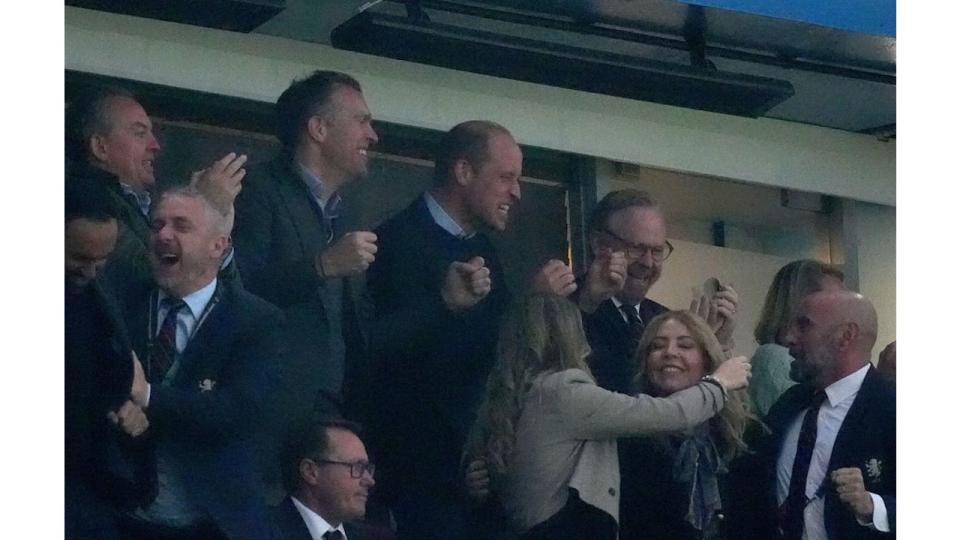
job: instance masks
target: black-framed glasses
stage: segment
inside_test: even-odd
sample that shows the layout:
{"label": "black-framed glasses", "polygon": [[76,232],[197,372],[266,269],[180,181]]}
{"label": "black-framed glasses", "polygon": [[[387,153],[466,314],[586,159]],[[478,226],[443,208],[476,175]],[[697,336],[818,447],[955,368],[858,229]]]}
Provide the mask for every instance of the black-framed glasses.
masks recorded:
{"label": "black-framed glasses", "polygon": [[353,478],[361,478],[365,471],[369,473],[372,478],[375,473],[375,464],[367,461],[346,462],[322,459],[313,459],[311,460],[318,464],[331,464],[345,466],[350,469],[350,476]]}
{"label": "black-framed glasses", "polygon": [[650,246],[643,244],[633,243],[625,239],[608,229],[604,229],[601,231],[611,237],[624,246],[623,250],[628,259],[638,259],[649,252],[652,259],[656,262],[662,262],[668,258],[672,253],[674,248],[670,242],[666,240],[663,245],[657,246]]}

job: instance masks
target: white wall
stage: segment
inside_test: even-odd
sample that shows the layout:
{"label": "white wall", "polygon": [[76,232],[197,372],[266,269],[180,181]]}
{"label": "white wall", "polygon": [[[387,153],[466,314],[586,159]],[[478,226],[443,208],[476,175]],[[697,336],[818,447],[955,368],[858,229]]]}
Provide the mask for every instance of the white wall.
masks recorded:
{"label": "white wall", "polygon": [[858,240],[858,271],[860,292],[872,300],[878,312],[879,326],[877,345],[874,350],[874,360],[886,344],[896,339],[896,210],[892,207],[857,202],[855,206],[855,214],[857,219],[856,228]]}
{"label": "white wall", "polygon": [[336,50],[332,47],[262,35],[236,33],[65,7],[65,58],[66,68],[270,102],[295,78],[314,68],[344,70],[360,78],[376,117],[405,125],[444,130],[465,119],[486,118],[504,123],[524,144],[662,168],[837,195],[870,202],[895,204],[895,142],[882,143],[869,136],[770,119],[750,119],[531,84]]}
{"label": "white wall", "polygon": [[777,271],[791,259],[726,248],[722,248],[679,240],[670,240],[675,246],[675,253],[665,262],[661,279],[654,285],[649,294],[651,298],[671,308],[688,308],[692,297],[692,286],[699,289],[708,277],[717,277],[724,284],[732,284],[739,294],[740,304],[734,337],[736,346],[735,350],[740,354],[751,355],[757,346],[753,337],[753,329],[759,319],[767,289]]}

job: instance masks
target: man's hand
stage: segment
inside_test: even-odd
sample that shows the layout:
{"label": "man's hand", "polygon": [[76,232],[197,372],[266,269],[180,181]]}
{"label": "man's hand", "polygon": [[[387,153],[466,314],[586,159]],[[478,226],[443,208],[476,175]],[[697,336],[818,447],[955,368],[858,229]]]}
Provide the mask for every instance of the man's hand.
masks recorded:
{"label": "man's hand", "polygon": [[487,466],[486,461],[482,459],[477,459],[470,462],[466,470],[464,481],[468,498],[476,504],[480,504],[484,502],[490,493],[489,487],[490,483],[489,472]]}
{"label": "man's hand", "polygon": [[242,168],[247,160],[247,155],[237,155],[231,152],[208,167],[194,172],[191,176],[191,185],[201,191],[220,213],[227,216],[233,207],[233,203],[241,188],[241,182],[247,171]]}
{"label": "man's hand", "polygon": [[373,232],[365,231],[354,231],[346,234],[335,243],[324,250],[315,258],[315,267],[319,275],[325,279],[351,276],[365,272],[375,259],[375,255],[378,249],[376,245],[377,237]]}
{"label": "man's hand", "polygon": [[561,261],[556,259],[551,259],[542,267],[538,271],[534,276],[532,280],[531,289],[533,293],[553,294],[561,296],[568,296],[576,290],[577,286],[574,275],[570,267]]}
{"label": "man's hand", "polygon": [[724,349],[728,351],[733,349],[733,333],[736,326],[736,315],[739,299],[738,294],[731,284],[721,286],[718,292],[711,298],[693,288],[693,299],[690,306],[690,311],[696,313],[705,320],[714,332]]}
{"label": "man's hand", "polygon": [[604,249],[597,254],[588,271],[584,288],[581,292],[578,301],[581,311],[588,313],[594,312],[602,302],[610,298],[623,288],[625,281],[627,269],[627,261],[623,252]]}
{"label": "man's hand", "polygon": [[143,410],[129,399],[116,412],[112,411],[107,413],[108,420],[123,431],[132,437],[136,437],[144,433],[149,426],[149,422]]}
{"label": "man's hand", "polygon": [[146,380],[144,371],[139,361],[135,352],[131,352],[133,364],[133,378],[130,395],[131,400],[140,408],[146,408],[148,395],[148,384]]}
{"label": "man's hand", "polygon": [[444,302],[448,309],[455,312],[461,311],[471,308],[484,298],[491,290],[490,270],[485,266],[485,260],[481,257],[476,257],[466,262],[453,261],[448,268],[441,293]]}
{"label": "man's hand", "polygon": [[874,506],[872,498],[865,488],[861,470],[855,467],[837,469],[831,472],[831,477],[838,495],[841,500],[857,517],[861,522],[872,523],[873,519]]}

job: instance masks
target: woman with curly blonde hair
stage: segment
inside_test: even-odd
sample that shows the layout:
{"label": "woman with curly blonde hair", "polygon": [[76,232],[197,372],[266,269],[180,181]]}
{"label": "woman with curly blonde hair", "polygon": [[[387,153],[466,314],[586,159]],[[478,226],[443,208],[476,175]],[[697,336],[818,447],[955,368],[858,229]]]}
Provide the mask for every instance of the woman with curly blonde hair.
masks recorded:
{"label": "woman with curly blonde hair", "polygon": [[551,295],[534,295],[524,300],[507,319],[501,330],[497,362],[489,377],[486,394],[468,444],[466,458],[486,460],[494,493],[498,496],[513,534],[525,539],[615,539],[617,534],[620,481],[616,439],[625,436],[693,429],[723,409],[730,391],[745,387],[750,367],[743,356],[723,363],[707,378],[668,397],[630,396],[606,390],[596,385],[586,360],[589,352],[578,309],[567,299]]}
{"label": "woman with curly blonde hair", "polygon": [[[717,415],[681,432],[621,440],[622,503],[621,508],[621,539],[681,540],[723,538],[722,521],[723,509],[722,490],[728,463],[748,448],[742,438],[749,422],[757,420],[749,410],[749,401],[744,391],[730,391],[723,408]],[[714,333],[703,319],[688,311],[670,311],[655,317],[646,328],[637,350],[637,374],[633,383],[637,391],[656,397],[668,397],[698,384],[702,377],[724,363],[726,356]]]}

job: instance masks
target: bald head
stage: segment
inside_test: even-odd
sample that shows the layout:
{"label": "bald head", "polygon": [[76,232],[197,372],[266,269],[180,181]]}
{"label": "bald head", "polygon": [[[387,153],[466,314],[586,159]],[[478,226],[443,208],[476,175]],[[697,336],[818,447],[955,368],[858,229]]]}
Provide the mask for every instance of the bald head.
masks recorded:
{"label": "bald head", "polygon": [[860,294],[845,290],[825,290],[811,294],[805,298],[787,332],[786,343],[795,359],[790,375],[798,380],[811,382],[817,387],[822,389],[856,371],[868,363],[877,337],[877,313],[871,302]]}

